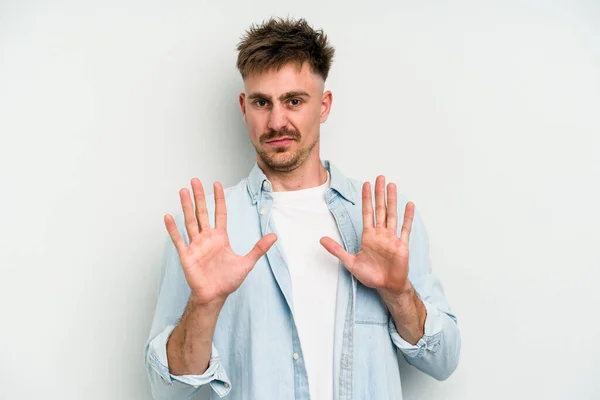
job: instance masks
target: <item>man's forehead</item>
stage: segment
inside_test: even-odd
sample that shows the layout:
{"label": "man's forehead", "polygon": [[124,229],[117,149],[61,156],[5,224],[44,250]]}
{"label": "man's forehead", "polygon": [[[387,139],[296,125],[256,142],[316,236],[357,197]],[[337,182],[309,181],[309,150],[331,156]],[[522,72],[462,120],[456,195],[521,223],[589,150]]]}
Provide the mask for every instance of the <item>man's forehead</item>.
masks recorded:
{"label": "man's forehead", "polygon": [[259,92],[273,96],[277,96],[290,91],[297,91],[302,90],[308,92],[313,92],[322,90],[323,82],[322,78],[318,75],[312,72],[307,62],[300,66],[296,63],[289,63],[279,68],[272,68],[263,72],[253,73],[248,76],[244,80],[244,86],[247,93],[252,92]]}

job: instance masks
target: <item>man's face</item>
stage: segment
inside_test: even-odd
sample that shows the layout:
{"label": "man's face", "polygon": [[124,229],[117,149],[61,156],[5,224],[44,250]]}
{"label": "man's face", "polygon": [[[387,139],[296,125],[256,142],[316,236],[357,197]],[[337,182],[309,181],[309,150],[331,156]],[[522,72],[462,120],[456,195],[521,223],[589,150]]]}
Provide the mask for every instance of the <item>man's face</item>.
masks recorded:
{"label": "man's face", "polygon": [[271,170],[286,172],[294,170],[304,162],[313,152],[318,156],[320,129],[320,124],[326,121],[331,105],[332,97],[330,91],[323,93],[324,83],[320,76],[311,72],[309,65],[305,63],[300,70],[297,65],[290,62],[278,71],[274,69],[263,73],[248,76],[244,81],[245,93],[240,94],[239,100],[243,116],[249,130],[250,138],[259,158]]}

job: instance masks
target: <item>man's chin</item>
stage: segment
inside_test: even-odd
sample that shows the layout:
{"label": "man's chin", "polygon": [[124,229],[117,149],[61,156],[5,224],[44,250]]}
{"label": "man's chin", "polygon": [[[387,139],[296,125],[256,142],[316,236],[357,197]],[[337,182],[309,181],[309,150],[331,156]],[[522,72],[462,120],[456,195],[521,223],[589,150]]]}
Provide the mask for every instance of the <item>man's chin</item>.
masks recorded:
{"label": "man's chin", "polygon": [[263,162],[270,169],[282,172],[288,172],[298,167],[299,160],[298,157],[292,154],[284,154],[283,152],[273,155],[261,156]]}

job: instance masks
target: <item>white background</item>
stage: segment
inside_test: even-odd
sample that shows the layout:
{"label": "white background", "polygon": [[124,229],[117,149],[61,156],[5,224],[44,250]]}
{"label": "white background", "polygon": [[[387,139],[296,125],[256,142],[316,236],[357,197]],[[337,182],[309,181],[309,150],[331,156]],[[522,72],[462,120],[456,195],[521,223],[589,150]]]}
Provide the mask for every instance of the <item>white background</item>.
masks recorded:
{"label": "white background", "polygon": [[0,1],[0,312],[0,399],[151,399],[142,356],[154,309],[163,246],[167,237],[162,215],[180,212],[178,191],[197,175],[211,191],[214,179],[231,186],[247,175],[255,159],[236,101],[242,84],[235,67],[236,43],[247,26],[273,15],[302,17],[326,31],[337,53],[327,86],[335,94],[332,113],[322,128],[322,157],[332,160],[346,175],[367,181],[382,173],[419,207],[430,236],[433,266],[459,319],[463,341],[460,368],[442,384],[405,365],[402,369],[405,399],[582,399],[600,399],[600,324],[598,320],[600,241],[600,2],[516,1],[512,2],[450,1],[337,4],[312,2],[222,2],[180,1],[161,4],[139,0],[83,2]]}

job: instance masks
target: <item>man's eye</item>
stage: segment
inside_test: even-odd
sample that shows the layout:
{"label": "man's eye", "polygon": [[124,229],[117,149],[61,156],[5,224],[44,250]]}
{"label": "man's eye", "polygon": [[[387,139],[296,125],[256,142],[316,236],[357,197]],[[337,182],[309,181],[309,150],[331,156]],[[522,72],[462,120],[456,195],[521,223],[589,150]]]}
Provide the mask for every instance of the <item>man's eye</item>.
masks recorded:
{"label": "man's eye", "polygon": [[290,103],[292,106],[296,106],[300,105],[300,100],[298,99],[292,99],[291,98]]}
{"label": "man's eye", "polygon": [[264,108],[267,104],[267,101],[263,100],[257,100],[256,99],[255,104],[262,108],[263,106]]}

